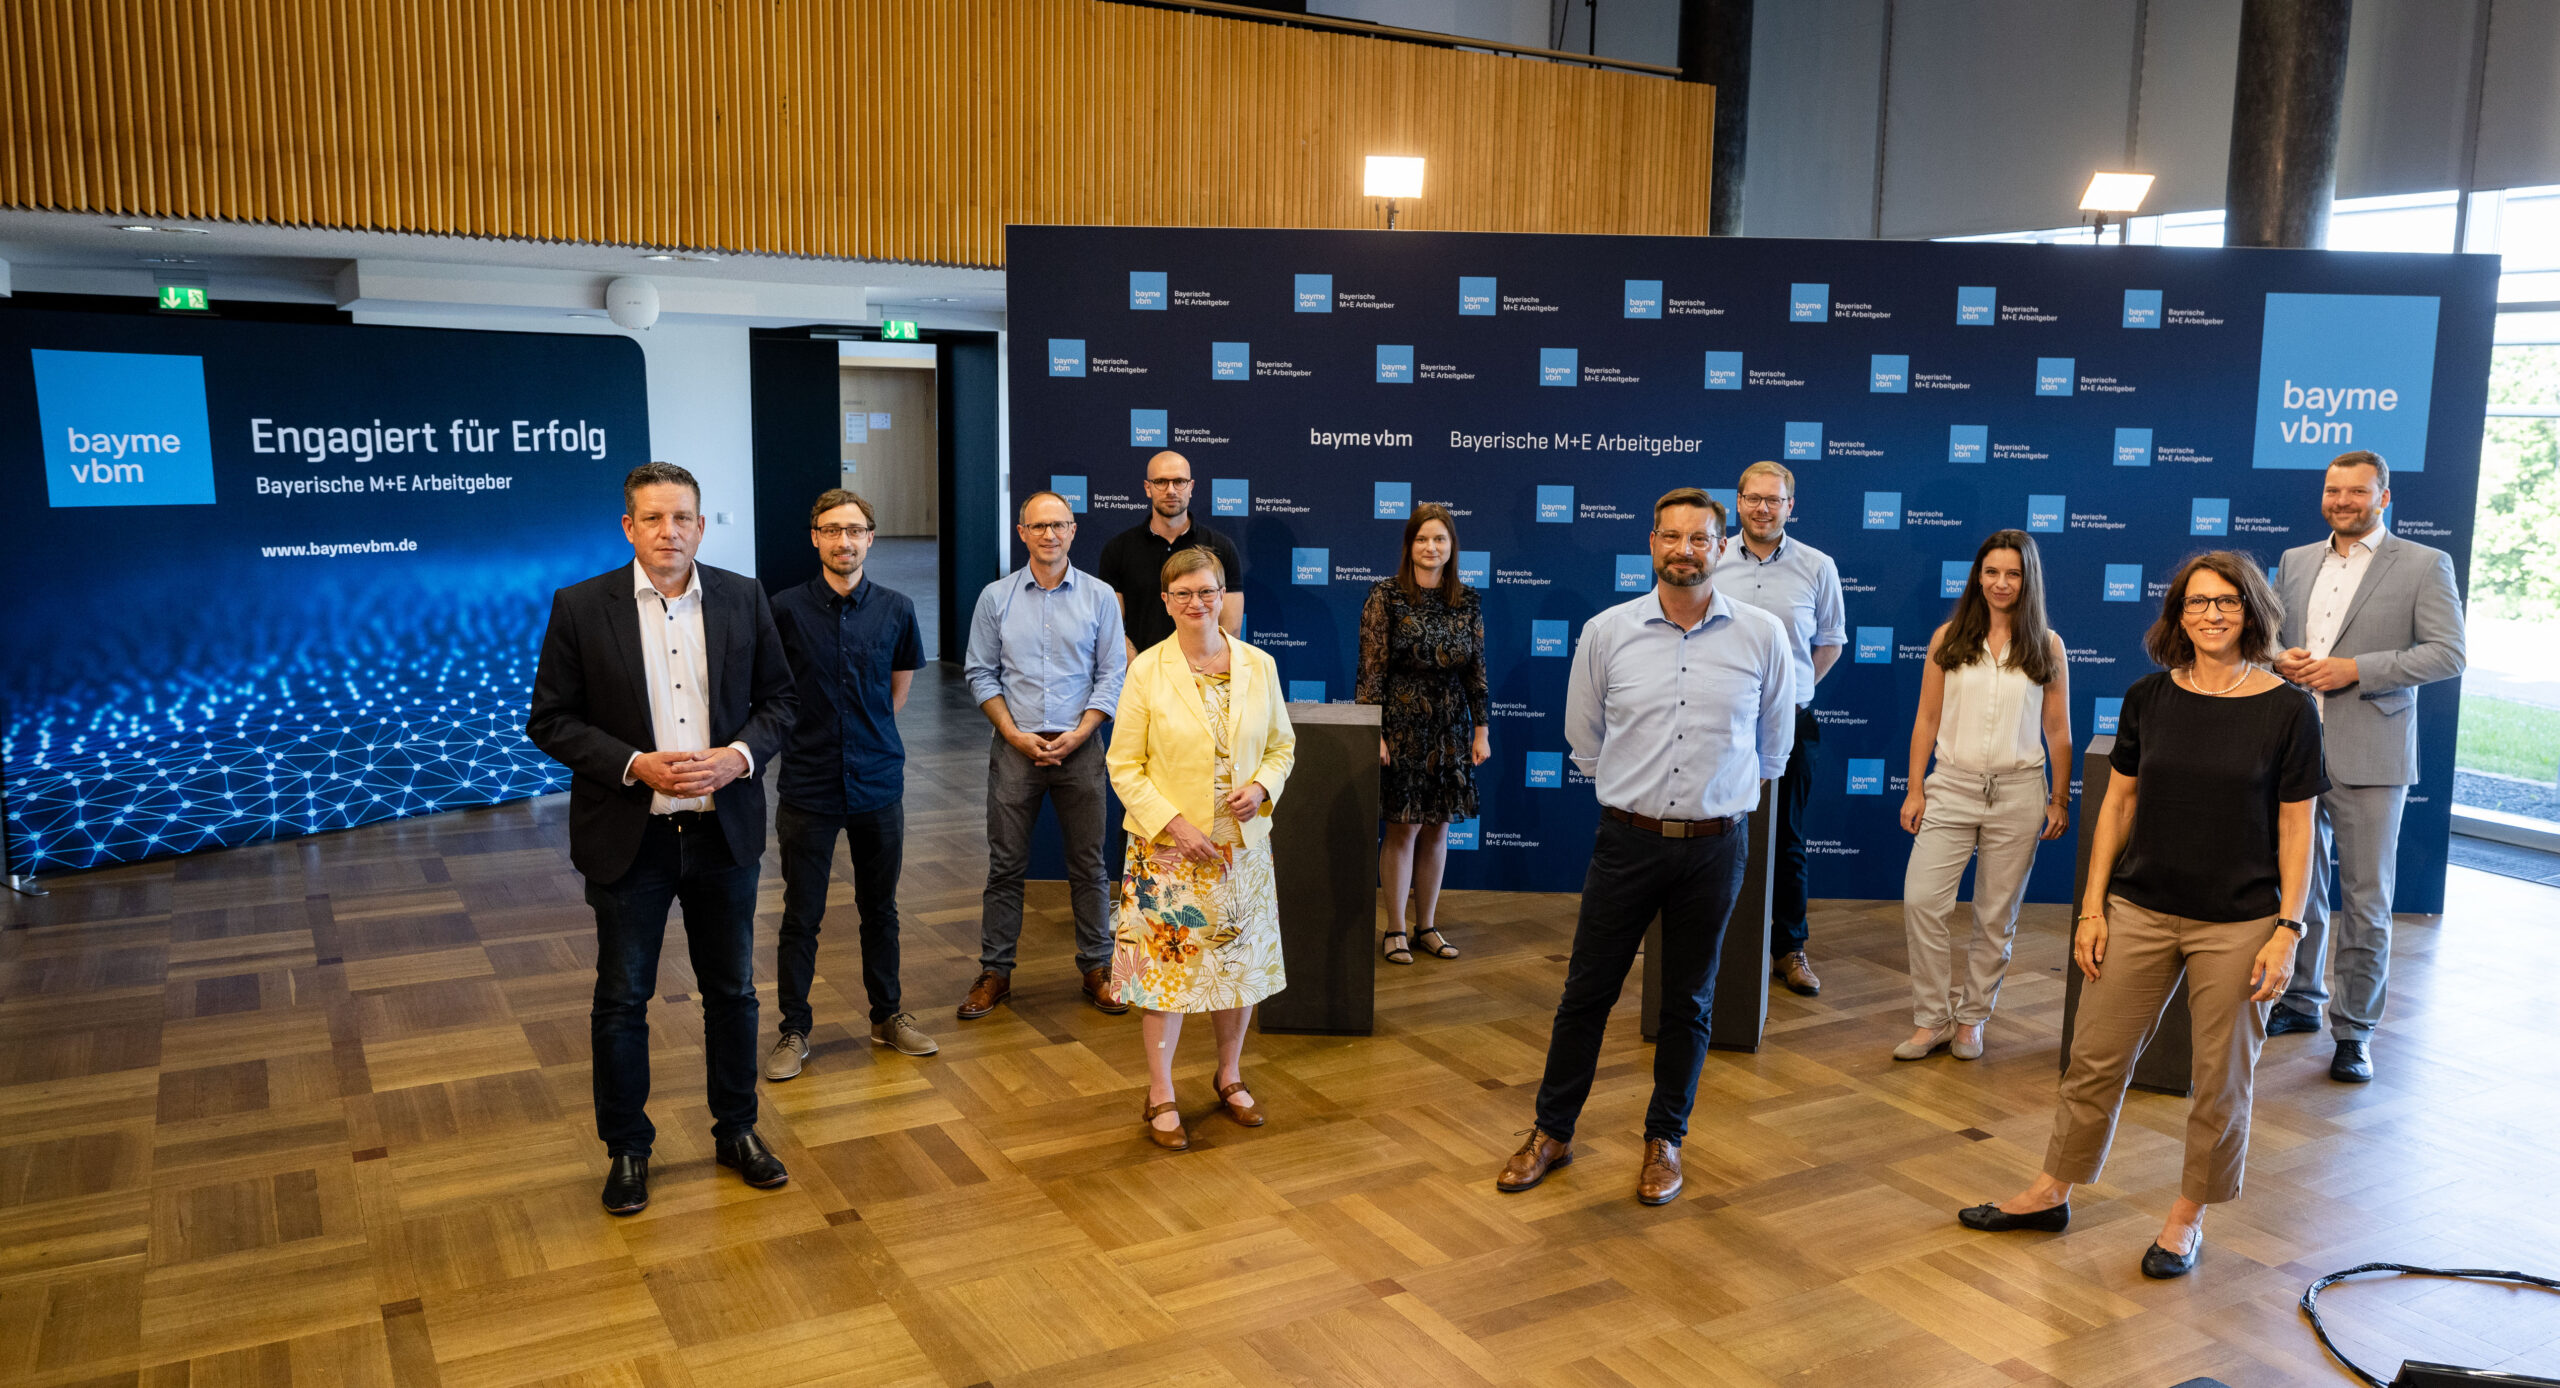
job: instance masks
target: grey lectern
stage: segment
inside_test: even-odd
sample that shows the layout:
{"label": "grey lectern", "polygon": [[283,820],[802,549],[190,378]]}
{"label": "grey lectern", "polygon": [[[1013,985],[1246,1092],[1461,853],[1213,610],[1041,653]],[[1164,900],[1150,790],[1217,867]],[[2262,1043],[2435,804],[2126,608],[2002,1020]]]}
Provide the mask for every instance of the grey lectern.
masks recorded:
{"label": "grey lectern", "polygon": [[[2192,1034],[2187,985],[2182,977],[2166,1007],[2151,1040],[2138,1060],[2130,1083],[2136,1087],[2181,1096],[2191,1091]],[[2080,822],[2072,910],[2075,921],[2087,888],[2095,830],[2111,774],[2109,758],[2116,737],[2111,734],[2094,737],[2083,756]],[[2061,1035],[2061,1066],[2068,1069],[2075,1018],[2084,981],[2076,962],[2068,957],[2069,934],[2066,938],[2066,993]]]}
{"label": "grey lectern", "polygon": [[1368,1035],[1373,1027],[1380,791],[1378,706],[1295,702],[1286,707],[1297,738],[1294,766],[1272,818],[1272,846],[1287,987],[1258,1006],[1257,1019],[1264,1032]]}
{"label": "grey lectern", "polygon": [[[1742,884],[1725,934],[1712,1001],[1709,1042],[1711,1049],[1757,1051],[1765,1025],[1771,968],[1769,957],[1774,849],[1770,826],[1774,782],[1762,781],[1760,801],[1749,818],[1746,865]],[[1662,984],[1658,962],[1661,924],[1658,916],[1646,936],[1641,988],[1640,1033],[1644,1040],[1653,1041],[1659,1032]]]}

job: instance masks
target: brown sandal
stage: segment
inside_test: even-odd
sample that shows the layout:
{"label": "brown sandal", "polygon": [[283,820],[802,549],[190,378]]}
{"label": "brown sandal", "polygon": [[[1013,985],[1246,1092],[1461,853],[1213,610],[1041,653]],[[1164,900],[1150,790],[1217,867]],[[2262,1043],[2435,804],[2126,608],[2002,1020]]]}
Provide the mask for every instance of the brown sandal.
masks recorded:
{"label": "brown sandal", "polygon": [[1189,1147],[1187,1128],[1180,1126],[1170,1132],[1156,1127],[1152,1121],[1155,1117],[1178,1109],[1178,1101],[1167,1101],[1145,1107],[1141,1118],[1148,1137],[1158,1146],[1169,1150],[1182,1151]]}
{"label": "brown sandal", "polygon": [[1250,1128],[1264,1125],[1266,1117],[1258,1105],[1250,1102],[1239,1104],[1231,1096],[1246,1089],[1247,1085],[1241,1080],[1218,1086],[1217,1093],[1226,1112],[1239,1125]]}

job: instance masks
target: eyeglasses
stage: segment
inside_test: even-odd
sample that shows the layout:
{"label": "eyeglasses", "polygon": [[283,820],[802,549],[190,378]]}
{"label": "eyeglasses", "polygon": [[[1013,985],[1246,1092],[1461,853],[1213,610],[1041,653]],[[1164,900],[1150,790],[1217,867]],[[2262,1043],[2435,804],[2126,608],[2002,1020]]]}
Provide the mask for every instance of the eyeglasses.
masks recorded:
{"label": "eyeglasses", "polygon": [[812,527],[814,533],[830,542],[872,534],[877,527],[867,525],[827,525]]}
{"label": "eyeglasses", "polygon": [[1177,606],[1187,608],[1205,605],[1216,605],[1223,592],[1223,587],[1212,587],[1193,589],[1168,589],[1164,595]]}
{"label": "eyeglasses", "polygon": [[2184,611],[2189,614],[2201,614],[2210,609],[2225,614],[2239,614],[2244,608],[2244,600],[2240,595],[2232,594],[2217,595],[2188,595],[2183,600]]}
{"label": "eyeglasses", "polygon": [[1715,546],[1722,537],[1706,532],[1695,532],[1684,535],[1676,531],[1655,530],[1651,537],[1654,542],[1676,552],[1684,550],[1704,552]]}
{"label": "eyeglasses", "polygon": [[1780,509],[1786,505],[1788,498],[1784,496],[1757,496],[1744,494],[1737,497],[1738,509],[1759,511]]}
{"label": "eyeglasses", "polygon": [[1150,488],[1169,490],[1179,490],[1192,486],[1195,479],[1185,477],[1181,478],[1147,478],[1145,484]]}
{"label": "eyeglasses", "polygon": [[1049,521],[1051,522],[1023,523],[1018,528],[1035,535],[1048,536],[1059,534],[1074,528],[1074,522]]}

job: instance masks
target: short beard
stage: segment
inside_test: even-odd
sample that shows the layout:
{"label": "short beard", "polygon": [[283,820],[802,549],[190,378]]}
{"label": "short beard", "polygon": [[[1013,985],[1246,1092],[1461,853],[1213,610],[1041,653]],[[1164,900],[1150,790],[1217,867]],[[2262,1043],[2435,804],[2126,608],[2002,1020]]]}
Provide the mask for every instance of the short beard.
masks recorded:
{"label": "short beard", "polygon": [[1673,573],[1668,563],[1656,567],[1655,572],[1658,582],[1669,586],[1690,587],[1701,586],[1707,582],[1708,574],[1706,566],[1702,564],[1697,564],[1694,576],[1684,578]]}
{"label": "short beard", "polygon": [[1153,504],[1153,508],[1157,515],[1169,519],[1187,512],[1188,501],[1157,500]]}

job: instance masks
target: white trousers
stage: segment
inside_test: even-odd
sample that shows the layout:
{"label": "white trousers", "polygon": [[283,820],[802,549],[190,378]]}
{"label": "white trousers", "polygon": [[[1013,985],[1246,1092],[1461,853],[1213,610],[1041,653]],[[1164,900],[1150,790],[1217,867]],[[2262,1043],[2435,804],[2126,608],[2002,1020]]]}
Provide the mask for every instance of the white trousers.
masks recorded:
{"label": "white trousers", "polygon": [[[1905,915],[1915,1026],[1934,1029],[1950,1024],[1978,1025],[1990,1017],[2012,953],[2016,921],[2044,821],[2047,774],[2041,766],[1991,777],[1944,769],[1934,771],[1924,780],[1925,811],[1906,868]],[[1971,928],[1963,942],[1955,939],[1954,920],[1958,890],[1969,859],[1976,865]]]}

